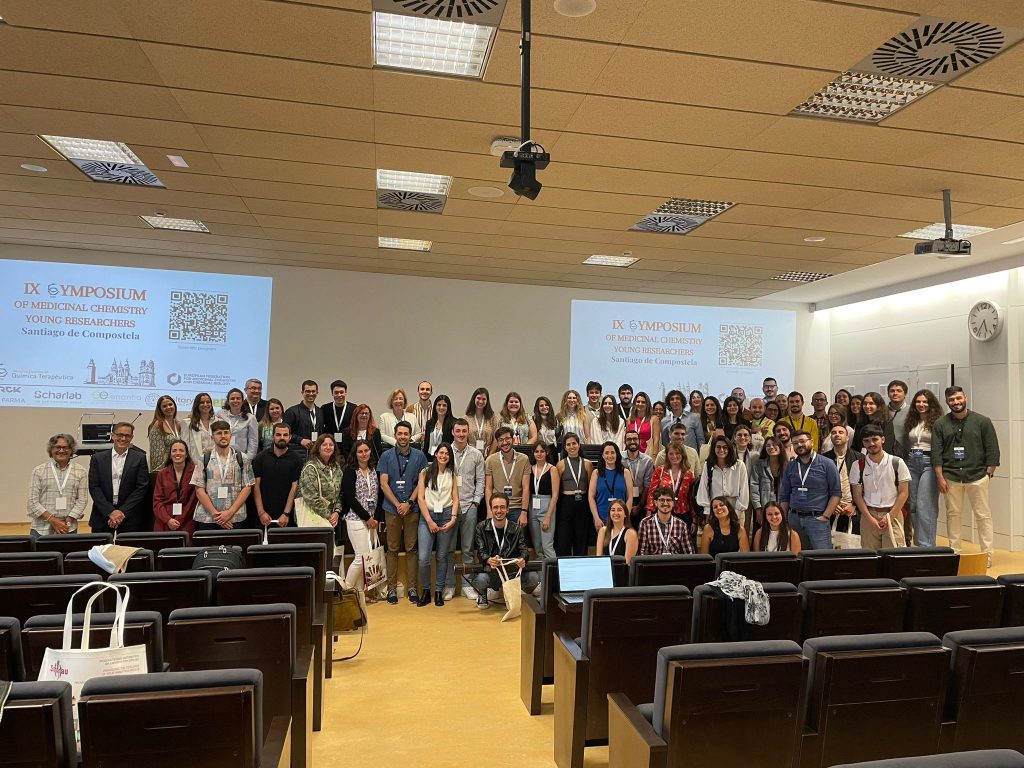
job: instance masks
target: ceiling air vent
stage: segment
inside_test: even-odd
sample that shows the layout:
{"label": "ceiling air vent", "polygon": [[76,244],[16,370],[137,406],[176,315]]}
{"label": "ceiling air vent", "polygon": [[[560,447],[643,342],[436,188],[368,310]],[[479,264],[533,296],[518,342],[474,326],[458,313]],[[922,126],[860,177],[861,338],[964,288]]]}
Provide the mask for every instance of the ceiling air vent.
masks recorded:
{"label": "ceiling air vent", "polygon": [[830,273],[824,273],[800,271],[789,271],[773,277],[772,276],[771,280],[805,283],[813,282],[835,276]]}
{"label": "ceiling air vent", "polygon": [[1024,30],[1009,28],[1000,29],[983,23],[964,21],[950,21],[924,16],[916,20],[914,24],[891,38],[852,68],[860,72],[874,72],[898,77],[923,79],[945,83],[986,62],[1024,37]]}
{"label": "ceiling air vent", "polygon": [[680,198],[671,198],[661,205],[651,214],[643,218],[633,226],[631,230],[668,234],[685,235],[734,205],[729,202],[696,200]]}
{"label": "ceiling air vent", "polygon": [[378,208],[402,211],[408,211],[432,213],[442,213],[446,200],[445,196],[426,193],[390,190],[377,190],[377,204]]}
{"label": "ceiling air vent", "polygon": [[842,73],[794,109],[791,114],[872,123],[876,123],[961,75],[979,66],[1024,38],[1024,29],[995,27],[977,22],[944,20],[922,15],[910,26],[892,37],[846,72]]}
{"label": "ceiling air vent", "polygon": [[446,21],[471,21],[472,23],[496,27],[500,24],[506,2],[506,0],[373,0],[373,11],[415,16]]}

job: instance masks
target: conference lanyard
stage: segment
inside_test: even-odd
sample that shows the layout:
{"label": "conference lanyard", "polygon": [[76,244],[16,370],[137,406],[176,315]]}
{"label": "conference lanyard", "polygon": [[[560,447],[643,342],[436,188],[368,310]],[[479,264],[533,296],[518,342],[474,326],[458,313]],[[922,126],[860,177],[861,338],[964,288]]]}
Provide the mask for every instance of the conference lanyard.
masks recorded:
{"label": "conference lanyard", "polygon": [[466,452],[464,449],[461,453],[461,462],[460,459],[460,452],[456,450],[453,452],[455,453],[453,461],[456,475],[461,474],[461,466],[464,464],[466,456]]}
{"label": "conference lanyard", "polygon": [[640,432],[640,428],[648,422],[648,418],[644,418],[639,420],[635,419],[630,422],[629,427],[630,431]]}
{"label": "conference lanyard", "polygon": [[806,488],[807,479],[817,455],[813,450],[811,453],[811,460],[809,461],[805,472],[801,473],[799,464],[803,462],[797,462],[797,471],[801,488]]}
{"label": "conference lanyard", "polygon": [[518,456],[517,454],[513,453],[513,458],[512,465],[510,470],[506,469],[506,467],[503,455],[499,455],[499,458],[506,481],[506,486],[511,486],[511,478],[515,471],[516,463]]}
{"label": "conference lanyard", "polygon": [[640,458],[633,460],[629,459],[628,455],[624,460],[632,475],[633,476],[634,484],[638,483],[637,471],[637,467],[640,463]]}
{"label": "conference lanyard", "polygon": [[308,411],[308,413],[311,423],[312,431],[316,431],[316,411],[317,410],[313,409]]}
{"label": "conference lanyard", "polygon": [[65,468],[63,482],[59,479],[55,461],[51,461],[50,467],[57,487],[58,496],[63,496],[66,485],[70,476],[70,464]]}
{"label": "conference lanyard", "polygon": [[497,553],[500,557],[504,544],[506,532],[506,528],[502,529],[503,533],[499,541],[496,527],[494,524],[493,519],[491,519],[490,523],[496,542],[498,545],[498,551]]}
{"label": "conference lanyard", "polygon": [[577,491],[581,490],[580,482],[580,478],[583,466],[583,459],[579,458],[579,465],[578,469],[573,467],[570,457],[566,457],[566,463],[570,470],[570,472],[573,477]]}
{"label": "conference lanyard", "polygon": [[214,451],[211,457],[211,464],[215,461],[220,473],[220,481],[221,485],[227,485],[227,476],[228,465],[223,463],[218,452]]}
{"label": "conference lanyard", "polygon": [[397,462],[399,469],[399,479],[404,482],[406,472],[408,468],[409,464],[411,460],[411,451],[410,454],[405,457],[405,466],[402,465],[402,454],[400,453],[397,454]]}
{"label": "conference lanyard", "polygon": [[[614,487],[617,482],[614,478],[610,487],[608,481],[608,477],[609,471],[607,467],[605,467],[605,471],[602,477],[602,481],[610,498],[614,498]],[[617,473],[612,469],[612,474],[617,478]]]}
{"label": "conference lanyard", "polygon": [[168,427],[168,433],[176,439],[180,439],[180,431],[178,422],[176,420],[169,423],[165,422]]}
{"label": "conference lanyard", "polygon": [[545,466],[544,470],[538,475],[535,468],[533,471],[533,476],[534,496],[541,496],[539,489],[540,485],[540,480],[544,475],[550,468],[549,466]]}
{"label": "conference lanyard", "polygon": [[485,420],[478,416],[474,416],[476,424],[476,434],[478,440],[484,440],[484,432]]}
{"label": "conference lanyard", "polygon": [[[663,553],[668,554],[670,551],[670,540],[665,531],[662,530],[662,522],[655,517],[655,526],[661,539],[663,546]],[[671,520],[671,518],[668,527],[670,531]]]}
{"label": "conference lanyard", "polygon": [[681,484],[683,478],[683,474],[681,470],[679,472],[678,478],[673,477],[671,468],[669,471],[670,479],[672,487],[674,494],[674,496],[678,498],[678,494]]}
{"label": "conference lanyard", "polygon": [[[341,420],[341,416],[339,416],[338,411],[336,404],[332,403],[332,407],[334,414],[335,420],[335,424],[336,428],[340,431],[342,427]],[[345,406],[342,406],[342,416],[345,410]]]}
{"label": "conference lanyard", "polygon": [[185,479],[185,472],[183,468],[180,478],[176,476],[176,499],[180,504],[181,498],[181,492],[182,484]]}
{"label": "conference lanyard", "polygon": [[614,555],[618,544],[625,532],[625,528],[624,526],[619,535],[615,538],[611,540],[608,554],[611,556]]}

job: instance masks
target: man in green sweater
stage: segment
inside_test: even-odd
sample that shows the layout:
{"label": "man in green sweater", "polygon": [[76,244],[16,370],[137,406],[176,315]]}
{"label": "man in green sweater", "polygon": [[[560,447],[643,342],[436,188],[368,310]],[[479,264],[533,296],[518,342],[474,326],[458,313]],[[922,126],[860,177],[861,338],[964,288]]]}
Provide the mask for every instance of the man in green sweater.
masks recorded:
{"label": "man in green sweater", "polygon": [[932,428],[931,458],[936,476],[938,489],[944,495],[947,520],[947,531],[951,546],[958,554],[961,549],[961,517],[965,493],[969,500],[976,522],[981,548],[988,554],[988,566],[992,567],[993,547],[993,527],[989,501],[989,483],[1000,461],[997,435],[990,419],[967,408],[967,396],[960,386],[950,386],[945,389],[945,399],[950,412],[937,420]]}

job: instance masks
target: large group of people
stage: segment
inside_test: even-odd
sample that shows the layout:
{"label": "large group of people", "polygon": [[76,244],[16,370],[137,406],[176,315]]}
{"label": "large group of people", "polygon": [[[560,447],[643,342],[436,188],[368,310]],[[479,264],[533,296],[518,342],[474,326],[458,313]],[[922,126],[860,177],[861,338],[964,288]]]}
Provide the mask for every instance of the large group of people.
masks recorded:
{"label": "large group of people", "polygon": [[88,468],[73,462],[75,438],[57,434],[47,441],[47,461],[32,470],[27,507],[33,535],[75,533],[90,503],[92,531],[197,530],[307,525],[332,526],[339,544],[347,537],[355,557],[345,576],[351,587],[363,586],[362,561],[384,532],[387,550],[386,602],[398,603],[398,554],[405,548],[405,595],[414,604],[443,606],[457,591],[455,548],[464,563],[479,563],[483,571],[463,581],[462,594],[486,608],[489,590],[499,590],[497,570],[519,575],[532,548],[537,558],[596,553],[621,556],[831,548],[833,529],[859,534],[864,548],[935,545],[940,495],[944,496],[950,544],[959,552],[964,498],[970,501],[983,550],[992,558],[993,536],[987,486],[999,463],[998,441],[990,419],[968,408],[966,393],[956,385],[945,389],[946,414],[934,392],[924,388],[908,399],[908,385],[898,380],[888,384],[888,401],[878,393],[814,392],[808,414],[801,392],[780,393],[775,378],[764,379],[761,396],[749,398],[740,386],[726,396],[670,390],[660,402],[626,384],[607,395],[598,381],[587,382],[584,396],[571,388],[559,398],[536,397],[531,413],[522,396],[513,390],[495,405],[486,387],[474,390],[461,414],[446,394],[434,394],[430,381],[419,382],[413,402],[400,387],[389,394],[379,417],[368,404],[350,402],[345,380],[330,382],[331,401],[318,405],[318,382],[302,381],[300,402],[286,408],[278,398],[263,399],[262,382],[252,379],[228,392],[218,410],[210,393],[200,393],[183,419],[172,396],[160,396],[147,430],[149,452],[134,445],[135,427],[126,421],[112,425],[111,449],[92,454]]}

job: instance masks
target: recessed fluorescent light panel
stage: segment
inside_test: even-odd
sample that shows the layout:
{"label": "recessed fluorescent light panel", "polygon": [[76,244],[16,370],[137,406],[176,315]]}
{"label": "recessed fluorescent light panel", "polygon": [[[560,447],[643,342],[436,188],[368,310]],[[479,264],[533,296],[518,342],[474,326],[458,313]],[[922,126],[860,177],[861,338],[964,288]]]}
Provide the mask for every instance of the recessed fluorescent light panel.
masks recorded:
{"label": "recessed fluorescent light panel", "polygon": [[432,241],[387,237],[378,237],[378,248],[409,250],[425,252],[429,252],[432,247]]}
{"label": "recessed fluorescent light panel", "polygon": [[188,163],[182,156],[176,155],[166,155],[169,162],[176,167],[183,168],[188,168],[190,167]]}
{"label": "recessed fluorescent light panel", "polygon": [[834,274],[826,273],[809,272],[799,271],[789,271],[771,278],[773,280],[798,282],[803,283],[808,283],[831,277]]}
{"label": "recessed fluorescent light panel", "polygon": [[[900,235],[900,237],[919,240],[932,239],[940,239],[945,237],[945,224],[940,222]],[[993,228],[965,225],[959,225],[953,224],[953,239],[965,239],[993,231]]]}
{"label": "recessed fluorescent light panel", "polygon": [[470,78],[481,77],[493,40],[495,28],[474,23],[381,12],[374,12],[373,19],[374,62],[375,66],[427,72]]}
{"label": "recessed fluorescent light panel", "polygon": [[936,88],[940,85],[925,81],[845,71],[793,110],[792,114],[863,122],[876,123]]}
{"label": "recessed fluorescent light panel", "polygon": [[77,167],[94,181],[158,187],[165,186],[127,145],[120,142],[48,135],[43,135],[39,137]]}
{"label": "recessed fluorescent light panel", "polygon": [[155,215],[149,216],[143,216],[140,217],[154,228],[181,231],[208,233],[210,232],[209,228],[200,220],[193,220]]}
{"label": "recessed fluorescent light panel", "polygon": [[640,260],[635,257],[608,255],[593,255],[582,261],[583,264],[588,265],[618,267],[628,267]]}
{"label": "recessed fluorescent light panel", "polygon": [[383,169],[377,169],[377,204],[379,208],[394,210],[433,213],[442,214],[452,183],[452,176]]}
{"label": "recessed fluorescent light panel", "polygon": [[687,234],[716,216],[732,207],[735,203],[718,201],[709,201],[679,198],[671,198],[661,205],[651,214],[643,218],[631,230],[670,234],[683,235]]}

